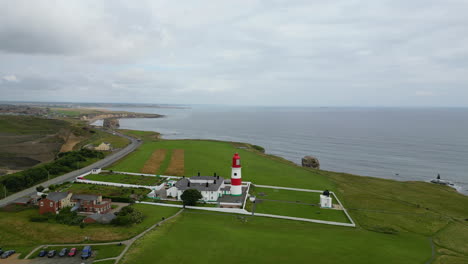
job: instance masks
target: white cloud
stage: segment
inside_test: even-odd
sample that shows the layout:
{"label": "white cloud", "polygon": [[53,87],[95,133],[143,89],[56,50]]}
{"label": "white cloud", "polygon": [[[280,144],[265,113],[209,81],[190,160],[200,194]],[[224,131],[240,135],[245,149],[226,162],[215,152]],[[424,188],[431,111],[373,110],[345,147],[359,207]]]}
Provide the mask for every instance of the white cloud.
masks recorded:
{"label": "white cloud", "polygon": [[20,80],[14,75],[6,75],[2,77],[2,81],[3,80],[7,82],[19,82]]}

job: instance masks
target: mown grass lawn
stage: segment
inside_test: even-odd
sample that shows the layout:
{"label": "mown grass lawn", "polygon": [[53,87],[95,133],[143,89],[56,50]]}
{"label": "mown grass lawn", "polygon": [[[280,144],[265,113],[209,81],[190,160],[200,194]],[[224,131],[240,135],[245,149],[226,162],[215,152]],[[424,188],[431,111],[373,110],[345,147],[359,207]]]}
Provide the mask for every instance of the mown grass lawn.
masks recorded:
{"label": "mown grass lawn", "polygon": [[[319,205],[320,197],[319,199],[320,193],[287,190],[266,188],[252,186],[250,193],[256,197],[255,208],[255,213],[261,213],[296,217],[321,220],[348,223],[350,222],[342,210],[326,209],[321,209]],[[246,207],[249,211],[253,211],[253,204],[249,201]]]}
{"label": "mown grass lawn", "polygon": [[[119,227],[111,225],[91,224],[82,229],[78,226],[72,226],[54,223],[46,223],[31,222],[29,217],[38,215],[38,209],[28,209],[17,212],[10,212],[0,211],[0,244],[3,248],[14,249],[18,252],[26,254],[35,247],[44,244],[78,243],[86,243],[124,240],[133,237],[160,220],[164,217],[166,218],[176,213],[180,209],[176,208],[155,206],[139,204],[132,205],[144,213],[145,217],[142,223],[126,227]],[[90,237],[89,241],[84,240],[85,237]]]}
{"label": "mown grass lawn", "polygon": [[159,177],[143,176],[132,175],[118,174],[91,174],[84,177],[87,179],[95,181],[111,182],[116,183],[120,183],[140,185],[144,185],[153,186],[158,185],[162,183],[163,179]]}
{"label": "mown grass lawn", "polygon": [[123,263],[128,264],[138,263],[142,264],[151,263],[296,263],[379,263],[383,264],[404,263],[423,263],[430,258],[431,252],[429,241],[423,236],[406,233],[395,235],[382,234],[359,229],[314,224],[302,222],[258,217],[248,217],[240,218],[236,215],[205,213],[189,211],[179,216],[171,223],[167,223],[136,242],[124,258]]}
{"label": "mown grass lawn", "polygon": [[199,172],[203,175],[211,175],[215,172],[223,177],[230,178],[232,157],[234,153],[238,152],[241,156],[243,169],[243,177],[244,181],[251,181],[257,184],[271,185],[324,190],[325,189],[334,189],[333,183],[327,178],[323,172],[306,169],[297,166],[288,161],[268,156],[259,152],[248,149],[241,148],[237,148],[235,144],[228,142],[201,140],[165,140],[161,141],[146,142],[137,150],[119,162],[110,167],[111,170],[120,171],[139,172],[146,161],[156,149],[165,149],[169,150],[178,149],[184,149],[185,153],[185,176],[194,176]]}

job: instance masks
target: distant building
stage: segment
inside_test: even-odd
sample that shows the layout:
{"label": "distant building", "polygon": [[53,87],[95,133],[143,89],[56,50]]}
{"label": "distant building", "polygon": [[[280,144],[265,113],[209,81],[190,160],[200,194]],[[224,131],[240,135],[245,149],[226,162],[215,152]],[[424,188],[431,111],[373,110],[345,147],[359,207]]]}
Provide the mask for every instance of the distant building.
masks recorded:
{"label": "distant building", "polygon": [[106,142],[102,142],[101,144],[94,148],[95,150],[102,151],[111,151],[112,149],[112,148],[111,144]]}
{"label": "distant building", "polygon": [[72,195],[71,193],[65,192],[52,192],[48,194],[46,198],[40,200],[39,205],[39,213],[41,214],[48,213],[52,213],[57,214],[61,209],[65,207],[70,206],[70,199]]}
{"label": "distant building", "polygon": [[107,224],[111,222],[112,220],[116,218],[116,215],[112,213],[108,213],[104,214],[94,213],[95,214],[90,215],[83,220],[84,223],[98,223]]}
{"label": "distant building", "polygon": [[52,192],[47,195],[47,197],[39,201],[39,214],[49,213],[53,213],[57,214],[60,210],[66,207],[72,207],[72,210],[83,212],[94,213],[98,213],[102,214],[107,213],[111,210],[111,199],[103,199],[101,195],[78,194],[74,194],[66,192]]}
{"label": "distant building", "polygon": [[82,212],[90,212],[103,214],[108,213],[111,209],[111,199],[103,199],[101,195],[79,194],[72,194],[70,205],[73,206],[72,210],[76,210]]}
{"label": "distant building", "polygon": [[101,168],[93,168],[91,172],[91,174],[99,174],[101,172]]}

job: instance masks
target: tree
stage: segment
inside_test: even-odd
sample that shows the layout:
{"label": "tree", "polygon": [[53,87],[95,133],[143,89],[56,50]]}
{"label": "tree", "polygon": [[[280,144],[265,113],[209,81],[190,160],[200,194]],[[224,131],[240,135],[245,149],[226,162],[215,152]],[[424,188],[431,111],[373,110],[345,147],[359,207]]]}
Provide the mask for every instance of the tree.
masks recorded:
{"label": "tree", "polygon": [[203,197],[199,190],[193,189],[189,189],[185,191],[184,192],[181,196],[182,201],[183,199],[183,204],[186,205],[191,205],[193,206],[197,204],[195,203]]}
{"label": "tree", "polygon": [[38,192],[42,192],[45,188],[41,185],[37,187],[36,188],[37,193]]}

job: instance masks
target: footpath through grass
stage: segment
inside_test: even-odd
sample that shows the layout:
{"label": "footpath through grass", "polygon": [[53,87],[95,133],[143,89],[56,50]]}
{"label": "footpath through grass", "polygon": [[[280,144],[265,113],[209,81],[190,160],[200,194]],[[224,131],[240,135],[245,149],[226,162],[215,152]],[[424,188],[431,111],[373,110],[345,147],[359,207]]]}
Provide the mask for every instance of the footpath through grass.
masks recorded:
{"label": "footpath through grass", "polygon": [[389,235],[358,229],[323,225],[259,217],[241,217],[230,214],[205,213],[189,211],[182,214],[171,223],[167,223],[136,242],[124,258],[123,263],[128,264],[138,263],[142,264],[151,263],[270,263],[368,263],[412,263],[423,263],[430,258],[431,252],[429,242],[425,237],[407,233],[396,235]]}

